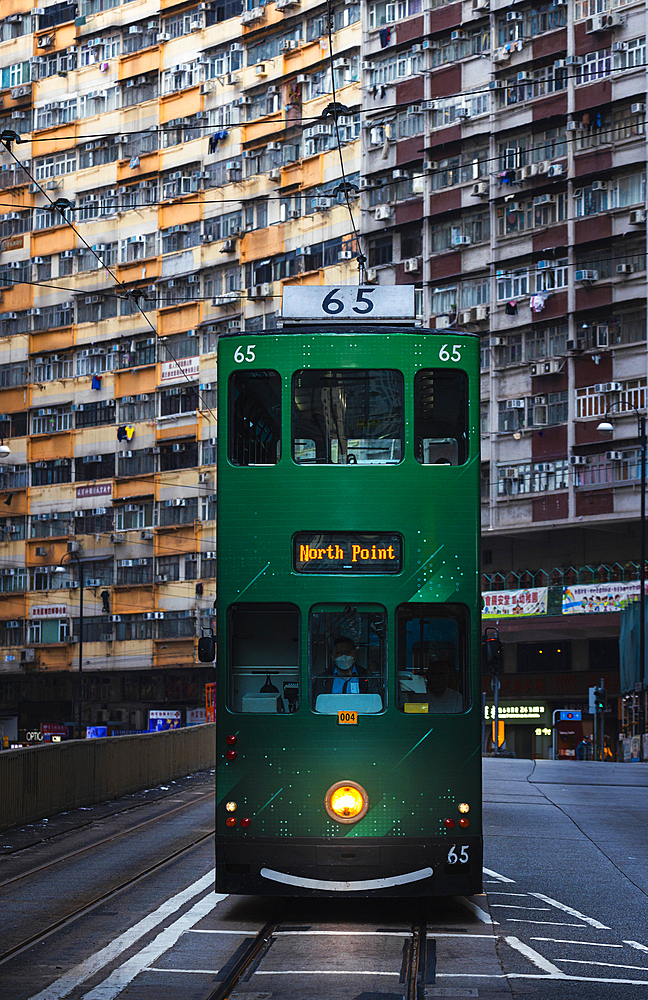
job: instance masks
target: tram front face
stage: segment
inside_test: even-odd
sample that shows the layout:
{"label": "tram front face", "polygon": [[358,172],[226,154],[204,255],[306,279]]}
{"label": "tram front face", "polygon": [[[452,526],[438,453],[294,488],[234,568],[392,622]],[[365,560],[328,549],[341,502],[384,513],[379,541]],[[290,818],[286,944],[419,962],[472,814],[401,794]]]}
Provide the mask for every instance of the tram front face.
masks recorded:
{"label": "tram front face", "polygon": [[319,328],[258,337],[221,338],[219,345],[217,766],[216,845],[217,891],[285,895],[420,895],[472,893],[481,890],[481,750],[478,561],[478,338],[454,334],[450,343],[434,332],[389,328],[337,331]]}

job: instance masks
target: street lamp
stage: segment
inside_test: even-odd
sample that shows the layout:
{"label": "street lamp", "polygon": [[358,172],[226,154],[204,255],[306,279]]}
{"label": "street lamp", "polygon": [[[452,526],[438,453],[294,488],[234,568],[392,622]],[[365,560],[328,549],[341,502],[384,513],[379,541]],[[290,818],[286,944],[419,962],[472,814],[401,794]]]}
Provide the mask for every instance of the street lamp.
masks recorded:
{"label": "street lamp", "polygon": [[83,702],[82,685],[83,663],[83,640],[84,606],[83,602],[84,592],[84,580],[83,563],[77,550],[71,550],[66,553],[67,557],[71,557],[75,559],[78,565],[79,579],[79,633],[78,674],[78,739],[81,739],[82,731],[82,708]]}
{"label": "street lamp", "polygon": [[647,449],[646,418],[634,405],[621,400],[607,407],[604,419],[598,425],[597,430],[601,433],[611,433],[615,430],[613,424],[607,419],[608,415],[615,407],[623,405],[636,414],[638,423],[638,434],[641,450],[641,483],[640,506],[640,617],[639,640],[639,677],[642,684],[645,670],[645,645],[646,641],[645,626],[646,597],[645,592],[646,574],[645,570],[646,554],[646,453]]}

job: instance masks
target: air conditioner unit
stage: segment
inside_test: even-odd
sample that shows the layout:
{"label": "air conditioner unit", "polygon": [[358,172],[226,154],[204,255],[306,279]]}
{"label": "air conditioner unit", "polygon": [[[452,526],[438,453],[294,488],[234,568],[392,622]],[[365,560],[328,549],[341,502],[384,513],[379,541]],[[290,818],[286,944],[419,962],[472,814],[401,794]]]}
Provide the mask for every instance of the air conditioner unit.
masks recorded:
{"label": "air conditioner unit", "polygon": [[85,584],[88,587],[92,588],[101,586],[101,580],[94,578],[86,579]]}
{"label": "air conditioner unit", "polygon": [[348,261],[353,260],[354,256],[352,251],[345,250],[338,252],[338,261]]}
{"label": "air conditioner unit", "polygon": [[538,169],[536,163],[531,165],[525,166],[520,169],[520,180],[526,180],[534,176],[538,173]]}
{"label": "air conditioner unit", "polygon": [[282,171],[280,167],[275,167],[270,170],[268,175],[270,180],[275,181],[280,181],[282,176]]}
{"label": "air conditioner unit", "polygon": [[534,205],[555,204],[556,200],[556,196],[552,194],[543,194],[534,198]]}
{"label": "air conditioner unit", "polygon": [[45,557],[47,554],[47,548],[43,546],[36,546],[34,552],[37,557]]}
{"label": "air conditioner unit", "polygon": [[158,574],[155,578],[155,582],[157,583],[161,583],[168,582],[168,575],[164,574]]}
{"label": "air conditioner unit", "polygon": [[472,323],[475,319],[475,309],[470,309],[463,311],[459,314],[460,325],[466,325]]}
{"label": "air conditioner unit", "polygon": [[236,245],[236,239],[226,239],[223,244],[221,250],[222,253],[230,253],[235,251]]}
{"label": "air conditioner unit", "polygon": [[154,539],[154,533],[150,531],[140,531],[140,539],[145,541],[149,541]]}
{"label": "air conditioner unit", "polygon": [[516,22],[523,21],[524,17],[523,13],[519,12],[508,12],[506,15],[506,22]]}
{"label": "air conditioner unit", "polygon": [[474,197],[487,197],[489,194],[489,182],[479,182],[472,186],[471,195]]}
{"label": "air conditioner unit", "polygon": [[601,181],[597,180],[592,182],[591,187],[591,191],[607,190],[608,186],[608,181]]}
{"label": "air conditioner unit", "polygon": [[453,246],[466,246],[471,245],[471,237],[458,234],[459,235],[453,235],[451,241]]}
{"label": "air conditioner unit", "polygon": [[646,111],[646,107],[645,103],[632,103],[630,109],[632,114],[641,114]]}
{"label": "air conditioner unit", "polygon": [[331,198],[325,197],[314,199],[312,204],[315,211],[322,211],[330,209],[331,205]]}
{"label": "air conditioner unit", "polygon": [[623,461],[623,453],[619,451],[610,451],[605,453],[605,458],[609,461]]}
{"label": "air conditioner unit", "polygon": [[616,266],[616,273],[619,275],[628,275],[634,273],[635,269],[635,266],[631,264],[620,264]]}
{"label": "air conditioner unit", "polygon": [[511,52],[505,47],[500,47],[495,49],[493,53],[493,62],[497,63],[501,63],[508,62],[511,57]]}
{"label": "air conditioner unit", "polygon": [[575,466],[580,466],[588,464],[589,460],[586,456],[572,455],[569,459],[570,465]]}
{"label": "air conditioner unit", "polygon": [[490,307],[486,305],[480,305],[475,308],[475,321],[480,322],[487,320],[489,316],[490,312]]}
{"label": "air conditioner unit", "polygon": [[466,107],[456,107],[455,110],[455,119],[466,119],[470,117],[470,109]]}
{"label": "air conditioner unit", "polygon": [[623,384],[620,382],[608,382],[601,385],[601,391],[605,393],[610,392],[620,392],[623,388]]}
{"label": "air conditioner unit", "polygon": [[517,83],[532,83],[534,80],[534,75],[529,72],[523,71],[517,73]]}
{"label": "air conditioner unit", "polygon": [[7,629],[8,628],[18,628],[20,624],[21,623],[17,620],[10,620],[5,623]]}
{"label": "air conditioner unit", "polygon": [[506,401],[506,409],[525,409],[525,399],[511,399]]}
{"label": "air conditioner unit", "polygon": [[110,542],[113,544],[118,544],[123,543],[126,539],[125,534],[121,533],[110,534]]}
{"label": "air conditioner unit", "polygon": [[630,212],[629,221],[631,225],[646,225],[647,214],[646,209],[638,209]]}
{"label": "air conditioner unit", "polygon": [[408,273],[417,272],[421,270],[422,262],[422,257],[416,257],[414,258],[406,259],[404,262],[404,271]]}
{"label": "air conditioner unit", "polygon": [[288,212],[288,218],[293,220],[301,217],[301,210],[297,208],[295,209],[290,209]]}
{"label": "air conditioner unit", "polygon": [[600,273],[596,270],[583,269],[575,271],[575,281],[584,283],[597,281]]}
{"label": "air conditioner unit", "polygon": [[498,470],[500,474],[499,478],[509,479],[516,480],[520,478],[520,471],[518,467],[503,467]]}

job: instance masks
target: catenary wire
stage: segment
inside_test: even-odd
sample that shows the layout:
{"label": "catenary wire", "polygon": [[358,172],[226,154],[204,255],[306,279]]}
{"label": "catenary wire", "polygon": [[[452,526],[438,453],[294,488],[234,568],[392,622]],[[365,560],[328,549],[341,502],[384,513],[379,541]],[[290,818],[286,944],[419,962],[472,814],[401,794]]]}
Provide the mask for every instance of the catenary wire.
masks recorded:
{"label": "catenary wire", "polygon": [[[93,248],[66,217],[64,211],[60,211],[64,224],[70,227],[76,235],[93,254],[101,265],[114,280],[115,284],[124,289],[127,296],[131,299],[154,334],[157,340],[162,344],[170,359],[176,366],[186,381],[193,385],[192,381],[184,371],[176,357],[171,352],[163,337],[159,335],[156,327],[139,304],[137,299],[124,283],[119,280],[110,266],[106,265]],[[29,170],[18,158],[11,147],[11,142],[4,142],[7,151],[18,165],[22,168],[30,179],[47,199],[51,207],[58,211],[54,202],[35,179]],[[216,421],[216,415],[211,407],[205,403],[204,407]],[[203,401],[198,390],[199,398]]]}

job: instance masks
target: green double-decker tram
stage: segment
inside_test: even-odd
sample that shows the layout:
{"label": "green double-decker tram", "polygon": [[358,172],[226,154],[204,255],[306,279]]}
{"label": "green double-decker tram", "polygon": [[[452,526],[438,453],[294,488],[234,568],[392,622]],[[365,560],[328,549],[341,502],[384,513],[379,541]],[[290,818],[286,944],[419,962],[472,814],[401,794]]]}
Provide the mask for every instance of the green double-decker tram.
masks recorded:
{"label": "green double-decker tram", "polygon": [[219,344],[217,773],[216,838],[217,891],[270,895],[423,895],[475,893],[481,890],[481,719],[478,567],[479,507],[479,337],[400,326],[324,325],[285,326],[279,333],[221,337]]}

